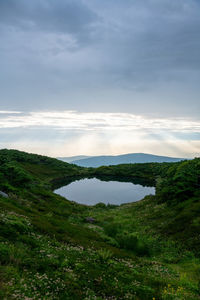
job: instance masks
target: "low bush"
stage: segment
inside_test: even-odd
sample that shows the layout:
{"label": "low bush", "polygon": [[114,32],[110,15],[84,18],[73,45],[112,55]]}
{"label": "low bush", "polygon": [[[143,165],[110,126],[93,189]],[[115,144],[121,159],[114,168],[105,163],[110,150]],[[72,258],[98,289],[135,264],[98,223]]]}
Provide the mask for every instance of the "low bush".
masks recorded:
{"label": "low bush", "polygon": [[135,254],[143,256],[144,255],[149,255],[149,249],[146,243],[138,238],[137,236],[133,234],[129,234],[121,233],[122,234],[117,234],[115,238],[121,248],[125,248],[124,249],[133,251]]}

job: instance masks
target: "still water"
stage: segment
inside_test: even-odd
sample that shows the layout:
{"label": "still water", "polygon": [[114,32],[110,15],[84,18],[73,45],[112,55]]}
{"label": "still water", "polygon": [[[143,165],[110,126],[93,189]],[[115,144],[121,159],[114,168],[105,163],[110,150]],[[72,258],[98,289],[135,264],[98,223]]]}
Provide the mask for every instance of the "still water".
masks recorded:
{"label": "still water", "polygon": [[128,182],[108,181],[102,181],[93,177],[92,179],[83,179],[75,181],[54,191],[56,193],[72,201],[82,204],[90,205],[94,205],[100,202],[107,204],[114,204],[119,205],[123,203],[133,202],[138,201],[144,198],[144,196],[155,193],[155,187],[145,187],[141,185]]}

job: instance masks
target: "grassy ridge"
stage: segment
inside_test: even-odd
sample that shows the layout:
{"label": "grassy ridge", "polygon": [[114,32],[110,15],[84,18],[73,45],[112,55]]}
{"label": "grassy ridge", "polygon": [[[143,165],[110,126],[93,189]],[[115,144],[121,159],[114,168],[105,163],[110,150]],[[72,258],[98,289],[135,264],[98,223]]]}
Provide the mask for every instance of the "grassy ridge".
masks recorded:
{"label": "grassy ridge", "polygon": [[[8,193],[9,198],[0,197],[0,291],[0,298],[5,299],[152,299],[199,299],[200,286],[199,235],[199,204],[199,159],[186,162],[163,164],[142,164],[101,167],[96,169],[79,167],[46,157],[12,150],[0,150],[0,190]],[[139,202],[116,207],[99,204],[93,207],[89,207],[68,201],[52,192],[53,182],[73,180],[74,176],[84,177],[91,176],[98,176],[109,179],[109,176],[131,181],[138,180],[143,180],[149,185],[157,185],[157,193],[155,197],[150,196]],[[86,217],[92,217],[96,220],[94,224],[86,223]]]}

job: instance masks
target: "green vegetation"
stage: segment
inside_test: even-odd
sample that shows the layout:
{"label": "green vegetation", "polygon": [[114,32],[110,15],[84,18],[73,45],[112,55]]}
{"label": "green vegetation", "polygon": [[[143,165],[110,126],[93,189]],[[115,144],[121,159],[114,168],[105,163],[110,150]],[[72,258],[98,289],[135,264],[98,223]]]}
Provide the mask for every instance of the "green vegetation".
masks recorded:
{"label": "green vegetation", "polygon": [[[48,157],[30,154],[13,150],[0,150],[0,190],[8,194],[8,198],[0,196],[0,299],[139,299],[200,299],[200,186],[200,159],[175,163],[153,163],[100,167],[96,169],[80,167],[62,162]],[[78,177],[93,177],[108,179],[112,178],[123,181],[141,182],[147,185],[156,186],[156,196],[148,196],[140,202],[118,206],[99,204],[89,207],[69,201],[60,196],[53,193],[53,187],[72,181]],[[93,218],[94,222],[87,222],[88,217]]]}

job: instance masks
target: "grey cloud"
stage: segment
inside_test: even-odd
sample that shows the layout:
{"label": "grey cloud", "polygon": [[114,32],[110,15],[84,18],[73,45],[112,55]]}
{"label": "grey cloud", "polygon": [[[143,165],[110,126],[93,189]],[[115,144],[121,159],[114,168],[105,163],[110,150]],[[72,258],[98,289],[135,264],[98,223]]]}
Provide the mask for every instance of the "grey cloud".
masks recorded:
{"label": "grey cloud", "polygon": [[0,0],[0,33],[1,37],[0,56],[0,66],[2,71],[0,75],[0,85],[1,89],[0,108],[15,109],[75,109],[83,111],[130,111],[138,113],[145,112],[161,114],[196,115],[199,109],[199,100],[200,89],[198,81],[200,76],[200,2],[193,0],[138,0],[134,1],[130,0],[65,0]]}
{"label": "grey cloud", "polygon": [[68,32],[77,33],[81,32],[90,24],[96,19],[96,15],[86,6],[80,1],[76,0],[58,0],[60,1],[52,0],[36,0],[32,1],[20,0],[1,0],[0,5],[0,23],[1,23],[13,26],[18,26],[24,30],[29,29],[34,29],[51,31],[56,32],[58,31],[63,32]]}

